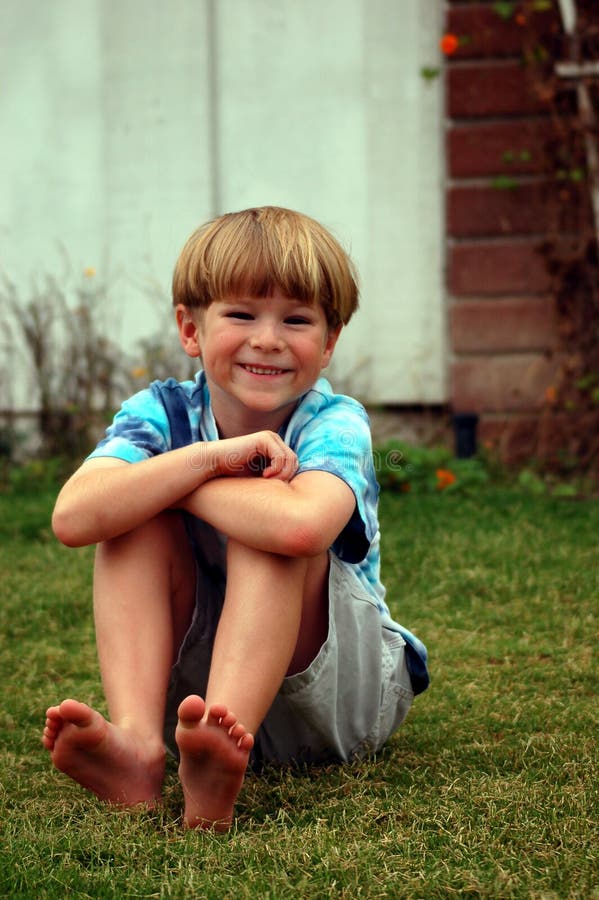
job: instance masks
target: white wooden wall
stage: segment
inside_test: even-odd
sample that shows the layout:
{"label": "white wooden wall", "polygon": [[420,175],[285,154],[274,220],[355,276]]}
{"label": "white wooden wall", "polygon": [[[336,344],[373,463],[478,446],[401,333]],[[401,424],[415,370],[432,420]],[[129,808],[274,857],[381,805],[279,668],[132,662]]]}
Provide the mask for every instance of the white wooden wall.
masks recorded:
{"label": "white wooden wall", "polygon": [[438,64],[441,0],[124,0],[21,0],[4,7],[0,43],[0,160],[2,183],[0,202],[1,269],[20,284],[25,297],[32,274],[61,272],[63,247],[75,271],[91,266],[112,285],[106,328],[128,349],[159,326],[161,315],[149,295],[157,287],[168,301],[170,276],[177,253],[190,231],[205,219],[223,211],[270,203],[298,208],[324,221],[351,250],[362,275],[362,308],[344,336],[330,373],[337,385],[375,403],[439,402],[445,400],[445,321],[442,282],[442,116],[440,80],[425,81],[419,70]]}

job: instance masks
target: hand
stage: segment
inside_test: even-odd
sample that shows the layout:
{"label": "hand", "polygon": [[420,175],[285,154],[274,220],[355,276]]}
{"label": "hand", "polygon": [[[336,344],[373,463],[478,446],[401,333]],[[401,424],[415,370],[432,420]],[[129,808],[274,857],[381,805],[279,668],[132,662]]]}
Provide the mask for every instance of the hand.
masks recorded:
{"label": "hand", "polygon": [[205,466],[207,462],[214,476],[236,476],[274,478],[289,482],[297,472],[298,464],[297,456],[276,433],[269,431],[261,431],[250,434],[203,444],[201,451],[194,464]]}

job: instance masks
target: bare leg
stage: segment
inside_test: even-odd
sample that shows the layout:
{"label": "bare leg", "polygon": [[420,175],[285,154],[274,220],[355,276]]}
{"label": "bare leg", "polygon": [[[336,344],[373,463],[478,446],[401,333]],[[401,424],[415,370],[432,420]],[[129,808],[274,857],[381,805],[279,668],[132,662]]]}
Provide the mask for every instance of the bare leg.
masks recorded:
{"label": "bare leg", "polygon": [[185,797],[185,820],[188,825],[226,829],[232,818],[234,802],[241,787],[253,740],[252,735],[261,724],[286,674],[304,667],[314,658],[326,636],[328,559],[323,556],[315,560],[293,559],[255,550],[231,540],[228,546],[227,590],[215,640],[205,706],[199,697],[187,697],[180,706],[176,738],[181,756],[180,775]]}
{"label": "bare leg", "polygon": [[160,795],[164,769],[164,750],[162,736],[166,690],[175,649],[184,633],[192,613],[195,587],[195,569],[180,515],[165,513],[132,532],[100,545],[97,550],[94,589],[94,603],[98,652],[110,718],[109,723],[99,713],[76,701],[68,700],[48,710],[43,744],[50,752],[55,766],[104,800],[121,804],[154,803]]}

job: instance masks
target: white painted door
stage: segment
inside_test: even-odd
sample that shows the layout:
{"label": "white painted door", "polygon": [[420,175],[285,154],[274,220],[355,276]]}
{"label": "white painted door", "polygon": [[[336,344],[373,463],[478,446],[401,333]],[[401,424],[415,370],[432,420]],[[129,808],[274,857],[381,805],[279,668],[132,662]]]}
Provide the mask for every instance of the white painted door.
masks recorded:
{"label": "white painted door", "polygon": [[442,292],[442,171],[440,83],[423,79],[421,69],[437,60],[441,12],[439,3],[411,0],[217,0],[215,90],[218,97],[219,205],[225,209],[272,203],[306,211],[328,225],[351,251],[361,272],[362,300],[360,311],[338,345],[331,374],[337,385],[374,403],[434,403],[445,399],[445,329]]}
{"label": "white painted door", "polygon": [[161,290],[166,303],[174,258],[192,228],[211,215],[251,205],[278,204],[300,209],[323,221],[351,251],[361,272],[362,306],[338,346],[330,374],[336,386],[373,403],[433,403],[445,400],[445,328],[442,281],[442,109],[440,79],[424,80],[420,69],[439,64],[438,44],[442,15],[441,0],[173,0],[164,4],[141,0],[24,0],[11,6],[0,48],[3,185],[0,207],[4,267],[13,279],[26,285],[32,274],[56,271],[56,248],[65,246],[74,269],[92,266],[117,278],[111,331],[130,347],[157,324],[156,310],[149,307],[147,286]]}

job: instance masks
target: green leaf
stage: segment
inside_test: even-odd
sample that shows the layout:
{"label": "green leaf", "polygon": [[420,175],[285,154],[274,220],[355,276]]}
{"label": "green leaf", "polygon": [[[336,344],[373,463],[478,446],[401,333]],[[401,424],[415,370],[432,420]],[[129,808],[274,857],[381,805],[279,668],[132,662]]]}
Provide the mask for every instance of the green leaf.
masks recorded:
{"label": "green leaf", "polygon": [[541,495],[546,493],[547,489],[544,481],[529,469],[523,469],[518,476],[518,485],[527,492],[534,495]]}
{"label": "green leaf", "polygon": [[497,190],[514,190],[518,188],[519,184],[518,180],[508,175],[499,175],[492,179],[491,184],[492,187]]}
{"label": "green leaf", "polygon": [[578,496],[578,491],[575,485],[563,483],[555,486],[552,491],[553,497],[570,498]]}
{"label": "green leaf", "polygon": [[533,56],[535,61],[543,63],[548,61],[550,57],[549,53],[545,47],[541,45],[537,45],[533,51]]}
{"label": "green leaf", "polygon": [[599,377],[596,373],[589,373],[577,379],[574,383],[576,388],[582,391],[585,391],[597,384]]}
{"label": "green leaf", "polygon": [[508,0],[499,0],[495,2],[492,7],[496,14],[505,21],[511,19],[515,12],[516,4],[515,2],[508,2]]}

